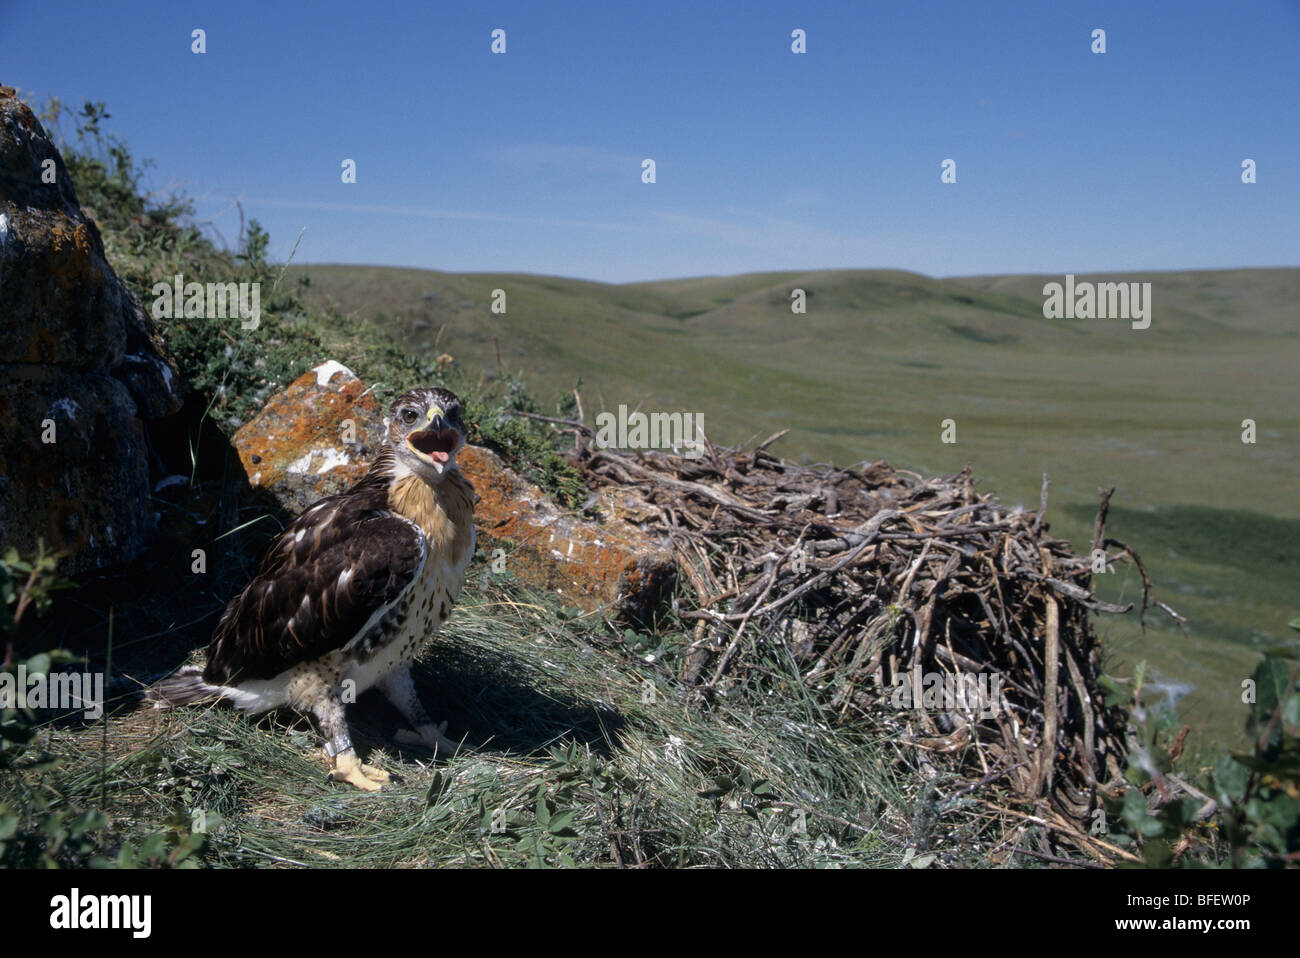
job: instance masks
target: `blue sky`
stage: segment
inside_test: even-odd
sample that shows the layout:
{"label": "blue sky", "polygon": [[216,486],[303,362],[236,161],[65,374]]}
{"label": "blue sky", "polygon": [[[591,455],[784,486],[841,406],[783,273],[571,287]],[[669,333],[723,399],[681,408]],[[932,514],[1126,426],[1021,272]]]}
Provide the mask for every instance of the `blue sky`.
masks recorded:
{"label": "blue sky", "polygon": [[[1019,3],[414,3],[407,5],[335,3],[22,3],[0,0],[0,79],[35,99],[102,100],[137,156],[155,161],[146,183],[158,192],[181,188],[195,199],[199,216],[229,238],[238,233],[236,202],[271,231],[273,252],[283,258],[306,226],[295,261],[367,263],[466,271],[524,271],[616,281],[801,268],[901,268],[934,275],[1296,265],[1300,254],[1300,1]],[[1240,183],[1240,163],[1249,156],[1258,164],[1258,184]],[[940,163],[950,157],[957,163],[957,184],[940,183]],[[189,52],[194,27],[207,30],[207,54]],[[1108,53],[1090,53],[1090,32],[1106,29]],[[492,55],[490,32],[506,29],[507,54]],[[790,52],[795,27],[807,30],[807,54]],[[342,159],[357,161],[357,183],[340,182]],[[641,183],[641,160],[656,160],[657,183]]]}

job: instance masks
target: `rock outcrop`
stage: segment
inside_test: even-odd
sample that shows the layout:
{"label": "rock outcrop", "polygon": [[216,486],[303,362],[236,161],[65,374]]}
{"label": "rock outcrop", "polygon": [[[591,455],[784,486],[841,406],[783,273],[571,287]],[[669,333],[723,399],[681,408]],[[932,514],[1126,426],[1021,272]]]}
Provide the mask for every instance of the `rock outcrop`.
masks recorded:
{"label": "rock outcrop", "polygon": [[459,457],[463,471],[473,481],[480,498],[474,510],[484,549],[516,577],[564,597],[565,603],[589,610],[603,607],[630,621],[648,621],[675,582],[675,566],[670,545],[650,537],[633,524],[612,517],[605,523],[588,522],[560,509],[540,488],[519,475],[490,450],[470,446]]}
{"label": "rock outcrop", "polygon": [[340,492],[364,475],[380,447],[383,435],[383,411],[358,377],[338,362],[327,362],[296,378],[285,390],[271,397],[261,411],[235,433],[232,442],[252,488],[268,491],[285,510],[295,515],[320,498]]}
{"label": "rock outcrop", "polygon": [[[675,570],[670,547],[646,535],[634,523],[612,518],[606,525],[585,521],[560,509],[539,487],[518,474],[489,449],[468,445],[458,456],[463,473],[473,482],[479,497],[475,510],[480,545],[491,567],[563,597],[566,603],[588,610],[601,608],[635,621],[649,618],[673,583]],[[323,496],[338,492],[362,476],[382,443],[383,412],[359,378],[337,362],[328,362],[300,376],[234,435],[234,445],[251,487],[267,491],[287,511],[296,514]]]}
{"label": "rock outcrop", "polygon": [[11,88],[0,86],[0,544],[32,552],[38,538],[67,554],[60,567],[66,575],[137,557],[146,544],[152,517],[146,421],[178,412],[184,399],[180,373],[140,301],[109,267],[98,228],[83,214],[63,160],[38,120]]}

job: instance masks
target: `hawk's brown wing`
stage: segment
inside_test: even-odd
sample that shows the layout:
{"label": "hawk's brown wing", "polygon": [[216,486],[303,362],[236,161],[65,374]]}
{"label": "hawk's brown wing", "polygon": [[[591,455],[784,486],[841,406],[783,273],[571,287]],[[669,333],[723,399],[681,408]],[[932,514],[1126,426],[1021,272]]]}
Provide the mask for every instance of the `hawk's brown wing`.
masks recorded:
{"label": "hawk's brown wing", "polygon": [[256,577],[228,606],[210,642],[204,680],[210,684],[227,684],[244,679],[270,678],[292,666],[345,646],[410,584],[425,560],[427,543],[416,525],[381,508],[382,497],[364,495],[365,490],[356,489],[321,501],[302,514],[274,542]]}

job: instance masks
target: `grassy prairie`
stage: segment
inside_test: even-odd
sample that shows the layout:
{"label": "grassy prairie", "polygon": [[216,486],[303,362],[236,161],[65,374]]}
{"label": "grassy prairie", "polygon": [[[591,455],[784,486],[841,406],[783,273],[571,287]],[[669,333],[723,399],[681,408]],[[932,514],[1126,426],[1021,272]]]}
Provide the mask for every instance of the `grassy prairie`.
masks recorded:
{"label": "grassy prairie", "polygon": [[[1090,536],[1098,486],[1118,486],[1109,531],[1141,552],[1164,598],[1190,618],[1186,636],[1154,613],[1143,631],[1132,618],[1101,621],[1119,672],[1146,658],[1169,690],[1190,690],[1179,709],[1207,741],[1236,742],[1240,735],[1239,681],[1250,673],[1262,649],[1280,642],[1299,605],[1295,479],[1300,463],[1300,403],[1295,381],[1300,348],[1300,268],[1078,276],[1077,280],[1150,282],[1154,313],[1150,329],[1135,330],[1123,319],[1051,320],[1042,317],[1043,283],[1063,277],[1007,276],[935,279],[905,272],[852,270],[770,273],[613,285],[535,275],[450,273],[377,267],[304,266],[289,271],[310,276],[309,301],[375,324],[415,352],[449,353],[469,371],[503,368],[521,374],[537,395],[559,397],[580,380],[588,414],[620,405],[701,413],[710,438],[730,445],[792,426],[776,449],[789,458],[842,463],[879,459],[926,472],[951,472],[971,464],[984,489],[1036,509],[1043,472],[1052,476],[1049,519],[1056,531],[1084,549]],[[1122,572],[1104,588],[1112,597],[1137,598],[1138,577]],[[808,293],[808,313],[792,315],[789,293],[797,286]],[[1242,419],[1257,422],[1258,443],[1242,444]],[[506,313],[490,311],[493,289],[506,291]],[[956,422],[956,444],[940,441],[945,418]]]}

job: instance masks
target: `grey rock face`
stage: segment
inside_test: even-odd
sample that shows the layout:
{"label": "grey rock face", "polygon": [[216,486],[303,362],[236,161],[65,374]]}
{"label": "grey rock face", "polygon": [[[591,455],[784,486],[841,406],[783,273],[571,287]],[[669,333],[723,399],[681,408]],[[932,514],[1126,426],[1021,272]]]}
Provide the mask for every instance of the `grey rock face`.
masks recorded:
{"label": "grey rock face", "polygon": [[151,512],[145,422],[180,410],[185,390],[179,370],[142,305],[108,265],[98,228],[82,212],[61,156],[30,109],[9,88],[0,86],[0,546],[33,552],[38,538],[68,553],[60,568],[67,575],[136,557],[145,546]]}

